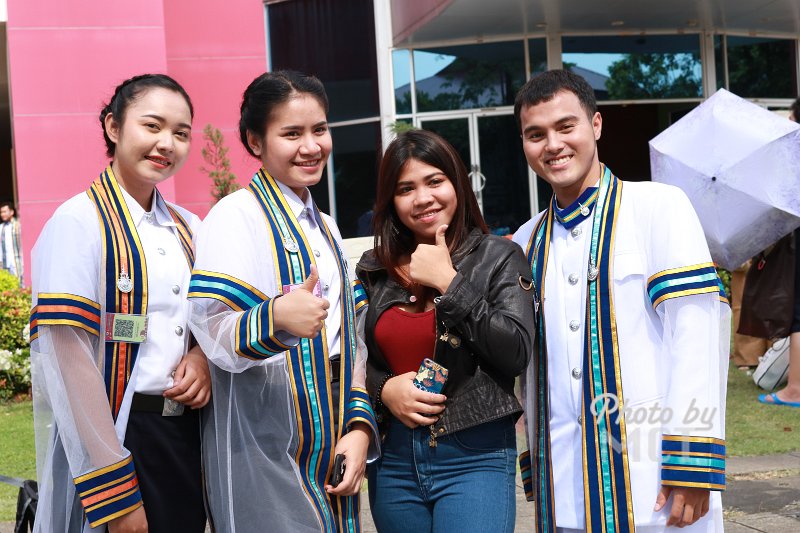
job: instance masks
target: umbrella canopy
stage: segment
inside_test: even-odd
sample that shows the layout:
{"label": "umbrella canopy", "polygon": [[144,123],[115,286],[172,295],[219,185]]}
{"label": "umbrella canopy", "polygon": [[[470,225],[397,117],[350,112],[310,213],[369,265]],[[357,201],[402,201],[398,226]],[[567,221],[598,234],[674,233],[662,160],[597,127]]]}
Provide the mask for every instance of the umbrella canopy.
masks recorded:
{"label": "umbrella canopy", "polygon": [[649,142],[652,180],[678,186],[687,194],[699,217],[714,261],[725,269],[734,270],[748,259],[800,225],[800,125],[745,100],[721,88],[714,95]]}

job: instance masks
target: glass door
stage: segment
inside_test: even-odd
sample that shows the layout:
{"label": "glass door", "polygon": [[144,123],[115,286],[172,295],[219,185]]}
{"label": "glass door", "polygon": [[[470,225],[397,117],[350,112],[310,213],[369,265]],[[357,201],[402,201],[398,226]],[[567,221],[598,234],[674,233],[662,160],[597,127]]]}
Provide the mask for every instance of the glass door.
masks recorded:
{"label": "glass door", "polygon": [[462,158],[470,175],[473,189],[487,224],[493,233],[501,235],[512,233],[538,211],[536,204],[536,191],[531,186],[533,175],[528,169],[513,115],[506,112],[486,112],[476,111],[462,114],[419,117],[417,123],[418,127],[437,133],[450,142]]}

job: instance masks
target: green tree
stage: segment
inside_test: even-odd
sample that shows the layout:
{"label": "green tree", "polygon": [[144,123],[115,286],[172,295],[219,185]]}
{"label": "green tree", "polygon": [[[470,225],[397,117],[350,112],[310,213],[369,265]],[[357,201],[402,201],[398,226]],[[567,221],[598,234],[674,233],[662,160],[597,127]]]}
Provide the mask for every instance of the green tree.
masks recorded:
{"label": "green tree", "polygon": [[730,91],[743,97],[775,97],[794,98],[794,92],[792,80],[791,65],[794,60],[792,49],[796,42],[792,40],[778,40],[735,45],[729,39],[727,51],[728,55],[728,78]]}
{"label": "green tree", "polygon": [[203,131],[206,144],[201,151],[204,160],[208,166],[201,167],[201,170],[209,175],[213,182],[211,190],[212,195],[215,199],[215,203],[227,195],[239,189],[236,175],[230,171],[230,161],[227,155],[229,148],[224,145],[224,137],[220,130],[214,127],[210,124],[207,124]]}
{"label": "green tree", "polygon": [[696,67],[699,63],[699,56],[694,53],[664,54],[653,53],[627,54],[621,59],[611,64],[609,68],[609,78],[606,82],[609,99],[653,99],[698,97],[702,95],[702,87],[700,78],[696,71]]}

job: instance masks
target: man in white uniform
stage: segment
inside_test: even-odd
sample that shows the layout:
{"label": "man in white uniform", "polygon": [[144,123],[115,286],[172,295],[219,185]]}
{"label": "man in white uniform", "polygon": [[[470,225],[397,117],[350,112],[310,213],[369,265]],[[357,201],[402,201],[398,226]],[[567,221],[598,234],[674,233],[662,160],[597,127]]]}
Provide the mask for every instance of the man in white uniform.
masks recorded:
{"label": "man in white uniform", "polygon": [[515,109],[525,155],[531,168],[554,188],[550,207],[519,228],[513,239],[526,251],[533,272],[537,351],[523,382],[529,448],[519,459],[529,499],[536,499],[536,531],[661,531],[674,525],[693,531],[722,531],[720,493],[724,488],[724,411],[728,347],[729,311],[698,220],[687,198],[679,189],[661,184],[621,182],[599,161],[597,147],[603,125],[591,87],[576,74],[560,70],[543,73],[531,79],[517,94]]}

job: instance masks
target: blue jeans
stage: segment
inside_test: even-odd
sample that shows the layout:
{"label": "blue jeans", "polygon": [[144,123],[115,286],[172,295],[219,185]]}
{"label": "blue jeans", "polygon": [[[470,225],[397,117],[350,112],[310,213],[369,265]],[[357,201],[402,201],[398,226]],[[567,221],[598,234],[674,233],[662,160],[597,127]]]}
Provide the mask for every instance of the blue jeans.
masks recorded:
{"label": "blue jeans", "polygon": [[377,530],[382,533],[506,532],[513,533],[515,522],[515,494],[516,452],[515,429],[511,417],[504,418],[438,438],[436,447],[429,447],[430,429],[422,426],[411,430],[392,417],[382,449],[382,457],[368,467],[369,491],[371,511]]}

